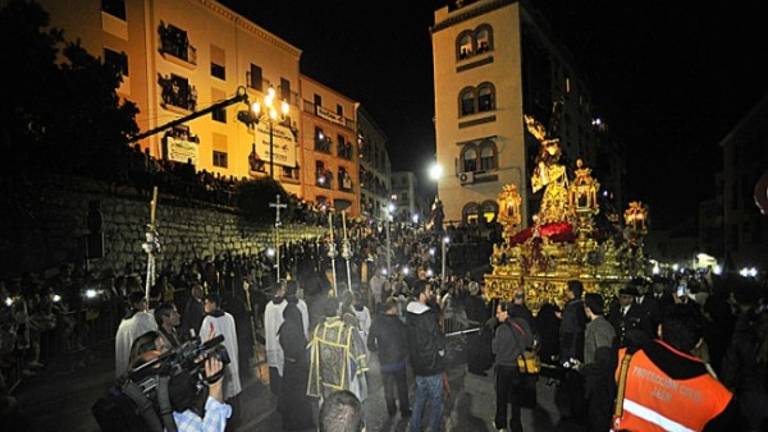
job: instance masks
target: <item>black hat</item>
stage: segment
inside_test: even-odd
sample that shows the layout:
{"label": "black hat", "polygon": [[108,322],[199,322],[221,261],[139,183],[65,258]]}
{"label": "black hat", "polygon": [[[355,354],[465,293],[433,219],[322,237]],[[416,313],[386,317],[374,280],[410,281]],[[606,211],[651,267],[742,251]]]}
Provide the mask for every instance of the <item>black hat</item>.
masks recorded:
{"label": "black hat", "polygon": [[623,287],[619,290],[619,295],[625,295],[638,296],[639,294],[638,290],[637,289],[634,285],[630,283]]}

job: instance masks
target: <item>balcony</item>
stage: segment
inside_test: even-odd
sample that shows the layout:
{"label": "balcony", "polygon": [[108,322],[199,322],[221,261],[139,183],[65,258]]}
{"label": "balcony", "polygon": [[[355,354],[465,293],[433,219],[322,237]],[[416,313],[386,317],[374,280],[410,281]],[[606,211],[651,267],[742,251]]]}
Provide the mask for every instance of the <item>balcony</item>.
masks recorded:
{"label": "balcony", "polygon": [[165,58],[174,58],[183,61],[185,66],[195,66],[197,63],[197,55],[196,48],[189,43],[187,32],[172,25],[166,25],[161,21],[158,31],[160,38],[160,45],[159,51]]}
{"label": "balcony", "polygon": [[[195,86],[190,86],[187,80],[176,75],[164,76],[158,74],[158,83],[161,87],[161,105],[167,109],[174,107],[186,111],[195,111],[197,99],[197,92]],[[187,114],[183,112],[180,114]]]}
{"label": "balcony", "polygon": [[315,139],[315,150],[321,152],[325,153],[330,155],[331,153],[332,140],[328,137],[321,138],[317,137]]}

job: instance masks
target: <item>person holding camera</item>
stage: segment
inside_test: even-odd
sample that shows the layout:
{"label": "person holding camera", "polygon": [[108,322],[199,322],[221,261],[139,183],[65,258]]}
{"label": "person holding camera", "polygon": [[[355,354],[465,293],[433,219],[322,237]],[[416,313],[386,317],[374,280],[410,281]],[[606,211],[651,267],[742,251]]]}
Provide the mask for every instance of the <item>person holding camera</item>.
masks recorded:
{"label": "person holding camera", "polygon": [[[197,380],[193,373],[187,371],[170,378],[168,385],[169,400],[173,411],[172,416],[177,431],[190,432],[223,432],[227,424],[227,420],[232,414],[232,407],[224,402],[223,377],[223,362],[217,358],[211,357],[204,361],[204,375],[208,390],[208,395],[205,401],[203,413],[197,407],[204,393],[198,391]],[[136,339],[131,350],[131,365],[134,369],[156,360],[167,351],[164,338],[161,334],[155,331],[150,331]],[[150,425],[145,425],[147,430],[151,430]],[[168,431],[168,424],[164,427]]]}

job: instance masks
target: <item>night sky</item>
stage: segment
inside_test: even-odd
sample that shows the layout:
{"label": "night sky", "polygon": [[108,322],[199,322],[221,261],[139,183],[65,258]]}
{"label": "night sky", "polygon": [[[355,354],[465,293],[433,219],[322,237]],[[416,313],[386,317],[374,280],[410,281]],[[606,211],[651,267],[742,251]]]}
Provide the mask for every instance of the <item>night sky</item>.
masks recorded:
{"label": "night sky", "polygon": [[[616,136],[622,137],[628,149],[629,198],[649,202],[656,227],[667,227],[697,213],[697,202],[715,195],[714,173],[721,169],[721,153],[718,143],[768,90],[767,51],[768,29],[758,2],[739,2],[734,9],[724,3],[565,1],[533,0],[533,4],[546,16],[554,33],[573,53],[579,69],[591,88],[597,112]],[[301,71],[363,103],[389,136],[389,151],[394,170],[416,170],[423,180],[428,162],[434,158],[432,54],[428,27],[433,24],[433,11],[446,1],[374,2],[365,1],[275,2],[224,0],[225,4],[303,50]]]}

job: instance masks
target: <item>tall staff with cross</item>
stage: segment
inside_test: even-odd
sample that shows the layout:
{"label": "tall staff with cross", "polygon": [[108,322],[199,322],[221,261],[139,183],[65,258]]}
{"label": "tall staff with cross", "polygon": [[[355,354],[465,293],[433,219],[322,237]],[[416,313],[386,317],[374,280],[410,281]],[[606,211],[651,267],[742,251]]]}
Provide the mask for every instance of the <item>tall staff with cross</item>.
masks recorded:
{"label": "tall staff with cross", "polygon": [[277,281],[279,285],[281,279],[280,266],[280,258],[279,235],[279,229],[281,225],[280,210],[282,208],[287,208],[287,204],[281,204],[280,194],[276,194],[276,202],[268,204],[270,208],[275,208],[276,214],[275,222],[274,226],[275,232],[275,243],[276,265],[276,271]]}
{"label": "tall staff with cross", "polygon": [[342,256],[346,262],[347,278],[348,286],[347,284],[348,291],[352,292],[352,286],[350,264],[350,260],[352,256],[351,246],[349,240],[347,231],[346,220],[346,211],[342,211],[342,220],[343,234],[344,236],[342,244]]}
{"label": "tall staff with cross", "polygon": [[331,260],[332,276],[332,291],[329,295],[329,297],[337,297],[337,279],[336,274],[335,259],[337,255],[335,242],[334,238],[333,221],[333,215],[330,211],[328,215],[329,223],[330,237],[328,255]]}
{"label": "tall staff with cross", "polygon": [[156,274],[156,260],[155,255],[160,253],[160,244],[156,224],[156,213],[158,198],[158,188],[154,185],[153,192],[153,197],[150,203],[150,222],[147,226],[147,231],[145,234],[146,241],[142,244],[142,249],[146,252],[148,257],[147,266],[147,270],[145,288],[145,297],[147,306],[149,306],[150,300],[150,289],[155,284]]}

